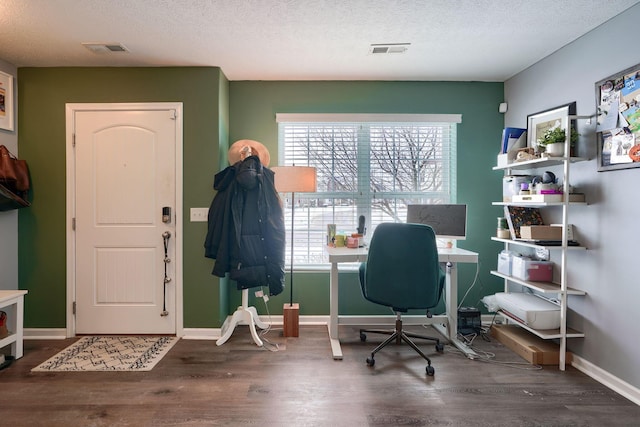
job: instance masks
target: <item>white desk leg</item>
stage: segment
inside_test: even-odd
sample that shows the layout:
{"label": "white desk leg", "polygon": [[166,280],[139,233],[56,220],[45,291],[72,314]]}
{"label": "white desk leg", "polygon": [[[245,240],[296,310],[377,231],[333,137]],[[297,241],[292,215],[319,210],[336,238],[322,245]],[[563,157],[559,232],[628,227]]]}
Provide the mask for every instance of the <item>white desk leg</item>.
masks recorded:
{"label": "white desk leg", "polygon": [[330,281],[330,315],[328,327],[328,331],[332,350],[333,358],[340,361],[343,357],[339,340],[338,327],[338,264],[334,262],[331,264]]}
{"label": "white desk leg", "polygon": [[455,263],[447,262],[445,285],[446,306],[447,316],[447,329],[443,330],[439,325],[434,325],[438,331],[447,337],[451,343],[464,353],[468,358],[472,359],[476,358],[478,354],[457,338],[457,324],[458,318],[457,314],[458,296],[457,263]]}
{"label": "white desk leg", "polygon": [[[455,310],[456,305],[457,295],[455,301],[452,297],[452,280],[451,263],[446,263],[445,290],[444,288],[445,298],[446,320],[446,325],[438,324],[433,324],[433,327],[441,334],[451,342],[456,332],[454,331],[452,336],[452,327],[454,321],[457,321],[457,317],[452,317],[452,306]],[[456,326],[457,331],[457,323]]]}
{"label": "white desk leg", "polygon": [[447,263],[447,271],[449,278],[447,285],[448,289],[447,301],[448,305],[447,311],[447,315],[449,323],[448,329],[450,341],[457,338],[457,314],[458,296],[457,265],[454,263]]}

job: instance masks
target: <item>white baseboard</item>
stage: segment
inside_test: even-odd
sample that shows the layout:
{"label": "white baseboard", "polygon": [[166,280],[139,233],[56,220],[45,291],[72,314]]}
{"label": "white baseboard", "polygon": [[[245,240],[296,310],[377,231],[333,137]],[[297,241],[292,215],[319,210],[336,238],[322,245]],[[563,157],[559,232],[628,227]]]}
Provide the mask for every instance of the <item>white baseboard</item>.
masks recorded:
{"label": "white baseboard", "polygon": [[573,353],[573,359],[571,365],[595,380],[609,388],[638,405],[640,405],[640,389],[633,386],[607,372],[588,361],[580,357]]}
{"label": "white baseboard", "polygon": [[[329,321],[329,316],[323,315],[306,315],[302,316],[299,316],[299,324],[302,325],[312,326],[321,325],[327,325]],[[283,315],[272,315],[270,316],[262,315],[259,316],[260,320],[266,323],[270,324],[274,326],[283,326]]]}
{"label": "white baseboard", "polygon": [[[24,328],[24,338],[37,340],[52,339],[63,339],[67,338],[65,328]],[[341,324],[356,325],[379,325],[384,324],[393,325],[394,315],[378,316],[341,316]],[[221,337],[221,328],[184,328],[182,339],[189,339],[216,340]],[[327,325],[329,320],[329,316],[325,315],[300,316],[300,325]],[[261,315],[260,320],[275,326],[282,326],[283,322],[283,315]],[[403,316],[406,324],[419,324],[423,323],[428,324],[424,316],[417,315]],[[483,323],[490,323],[492,316],[482,316]],[[434,316],[434,320],[440,318],[440,316]]]}
{"label": "white baseboard", "polygon": [[180,339],[193,340],[218,340],[221,336],[221,328],[183,328],[183,335]]}
{"label": "white baseboard", "polygon": [[67,338],[65,328],[24,328],[24,339],[42,340],[49,339],[58,339],[62,340]]}

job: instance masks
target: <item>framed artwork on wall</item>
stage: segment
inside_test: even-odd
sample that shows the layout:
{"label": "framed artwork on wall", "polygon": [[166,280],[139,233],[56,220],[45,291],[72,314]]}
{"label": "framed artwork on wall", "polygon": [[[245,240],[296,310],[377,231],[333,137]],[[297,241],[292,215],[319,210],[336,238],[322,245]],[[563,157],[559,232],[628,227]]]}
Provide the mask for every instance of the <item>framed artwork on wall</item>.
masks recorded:
{"label": "framed artwork on wall", "polygon": [[603,79],[595,84],[597,115],[596,131],[597,137],[597,153],[598,171],[607,171],[640,167],[640,63]]}
{"label": "framed artwork on wall", "polygon": [[576,114],[576,102],[572,102],[550,109],[541,111],[527,116],[527,131],[528,137],[527,146],[535,149],[536,152],[541,152],[538,141],[547,131],[558,128],[566,131],[570,123],[573,125],[573,121],[568,117]]}
{"label": "framed artwork on wall", "polygon": [[13,76],[0,71],[0,129],[11,131],[14,131],[14,109],[13,86]]}

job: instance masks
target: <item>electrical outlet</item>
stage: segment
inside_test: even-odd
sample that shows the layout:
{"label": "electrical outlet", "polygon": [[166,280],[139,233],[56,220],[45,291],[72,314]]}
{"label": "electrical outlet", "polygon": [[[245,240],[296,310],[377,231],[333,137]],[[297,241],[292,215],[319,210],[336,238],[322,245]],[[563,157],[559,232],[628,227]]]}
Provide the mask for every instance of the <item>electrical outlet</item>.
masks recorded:
{"label": "electrical outlet", "polygon": [[208,213],[209,209],[207,208],[191,208],[190,211],[190,221],[193,222],[207,222],[208,220]]}

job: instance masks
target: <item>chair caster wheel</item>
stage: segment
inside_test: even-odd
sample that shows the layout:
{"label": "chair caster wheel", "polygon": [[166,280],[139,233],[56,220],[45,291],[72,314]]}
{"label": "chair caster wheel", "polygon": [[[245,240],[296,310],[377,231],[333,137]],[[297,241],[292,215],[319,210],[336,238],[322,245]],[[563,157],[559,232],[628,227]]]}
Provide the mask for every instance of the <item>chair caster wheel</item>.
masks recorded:
{"label": "chair caster wheel", "polygon": [[435,347],[437,352],[443,352],[444,350],[444,344],[443,344],[439,342],[437,342]]}
{"label": "chair caster wheel", "polygon": [[367,358],[366,361],[367,365],[371,367],[373,367],[375,364],[375,359],[371,358]]}
{"label": "chair caster wheel", "polygon": [[429,365],[429,366],[426,367],[426,372],[427,376],[434,376],[435,371],[433,367]]}
{"label": "chair caster wheel", "polygon": [[360,340],[361,342],[365,342],[367,338],[366,334],[361,332],[360,335]]}

